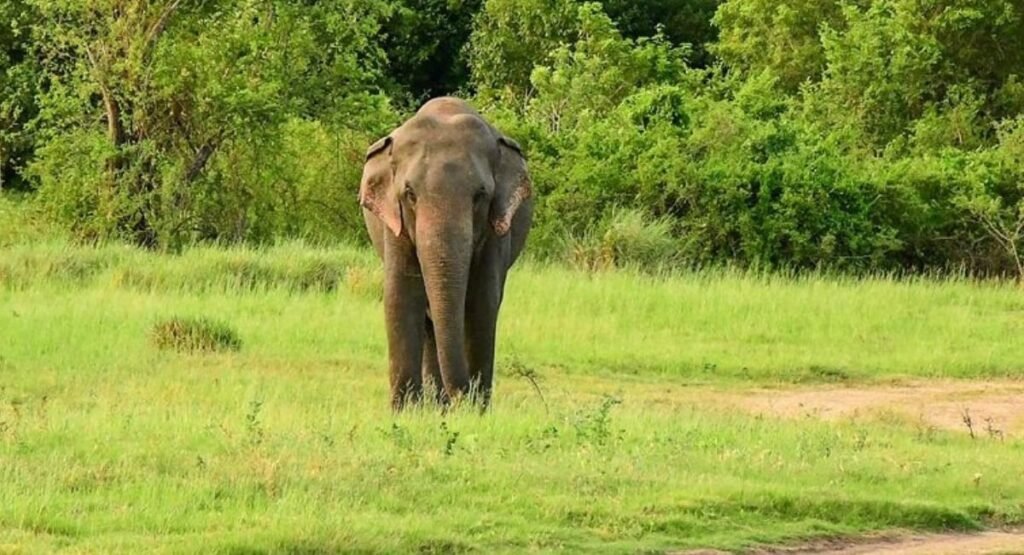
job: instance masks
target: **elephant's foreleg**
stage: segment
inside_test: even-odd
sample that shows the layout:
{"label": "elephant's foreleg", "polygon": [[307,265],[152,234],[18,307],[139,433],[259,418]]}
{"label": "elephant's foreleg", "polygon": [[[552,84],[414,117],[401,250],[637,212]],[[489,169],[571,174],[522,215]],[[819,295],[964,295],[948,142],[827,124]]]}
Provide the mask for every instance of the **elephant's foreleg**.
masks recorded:
{"label": "elephant's foreleg", "polygon": [[386,273],[384,287],[385,316],[389,348],[389,363],[392,407],[399,411],[407,401],[418,402],[422,395],[421,365],[423,348],[426,299],[422,277],[403,264],[401,246],[392,250],[390,244],[387,249]]}
{"label": "elephant's foreleg", "polygon": [[437,352],[436,338],[434,333],[433,324],[428,317],[425,323],[425,329],[422,359],[422,381],[428,393],[433,393],[436,402],[442,405],[446,405],[448,401],[448,397],[445,391],[438,357]]}
{"label": "elephant's foreleg", "polygon": [[493,384],[496,344],[496,325],[501,301],[503,280],[500,276],[492,276],[492,279],[481,279],[476,283],[467,300],[467,317],[466,334],[467,356],[472,383],[477,397],[484,409],[489,405]]}

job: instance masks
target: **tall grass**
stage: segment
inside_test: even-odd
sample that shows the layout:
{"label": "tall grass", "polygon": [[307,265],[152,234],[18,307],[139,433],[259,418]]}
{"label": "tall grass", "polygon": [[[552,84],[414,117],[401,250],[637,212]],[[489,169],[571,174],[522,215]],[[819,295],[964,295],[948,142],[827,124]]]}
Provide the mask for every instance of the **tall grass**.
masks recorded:
{"label": "tall grass", "polygon": [[[626,375],[672,375],[692,380],[751,379],[790,382],[889,379],[908,376],[1024,377],[1024,344],[1014,339],[1019,332],[1024,298],[1011,283],[971,281],[960,277],[900,278],[885,276],[864,279],[810,274],[790,275],[732,270],[680,271],[655,275],[615,268],[586,274],[557,265],[527,261],[513,269],[500,325],[501,349],[538,367]],[[60,242],[6,247],[0,250],[0,285],[11,292],[52,291],[132,291],[156,293],[215,294],[213,302],[262,291],[294,296],[308,291],[330,297],[299,297],[296,304],[315,298],[341,303],[364,302],[349,321],[382,353],[383,333],[369,334],[379,323],[382,269],[373,252],[355,247],[311,247],[297,242],[262,248],[197,247],[176,255],[157,254],[123,246],[75,247]]]}
{"label": "tall grass", "polygon": [[9,192],[1,192],[0,197],[0,247],[21,244],[36,241],[51,240],[58,237],[63,237],[62,233],[52,225],[48,224],[46,218],[42,217],[41,211],[37,205]]}

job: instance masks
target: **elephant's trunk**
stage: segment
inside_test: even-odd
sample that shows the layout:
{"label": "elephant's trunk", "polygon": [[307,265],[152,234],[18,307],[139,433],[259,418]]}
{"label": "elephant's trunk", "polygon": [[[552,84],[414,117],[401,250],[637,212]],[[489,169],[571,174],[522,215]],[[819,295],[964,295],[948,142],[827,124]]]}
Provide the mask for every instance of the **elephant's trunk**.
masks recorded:
{"label": "elephant's trunk", "polygon": [[450,225],[445,229],[419,241],[417,248],[435,334],[438,358],[446,394],[452,401],[469,392],[470,380],[464,346],[465,336],[465,309],[472,243],[472,232]]}

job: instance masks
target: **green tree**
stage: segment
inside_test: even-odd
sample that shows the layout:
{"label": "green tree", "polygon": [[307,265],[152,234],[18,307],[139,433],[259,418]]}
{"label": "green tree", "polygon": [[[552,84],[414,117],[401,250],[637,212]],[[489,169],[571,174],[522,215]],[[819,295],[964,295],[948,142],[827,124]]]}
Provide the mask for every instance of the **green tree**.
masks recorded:
{"label": "green tree", "polygon": [[768,72],[777,79],[783,90],[794,93],[803,82],[819,80],[825,65],[825,53],[821,43],[820,35],[824,25],[838,26],[842,20],[841,3],[837,0],[799,0],[788,2],[779,2],[772,0],[727,0],[718,8],[713,20],[719,31],[719,40],[710,49],[732,70],[751,75]]}
{"label": "green tree", "polygon": [[30,55],[30,30],[36,16],[30,5],[20,0],[2,0],[0,4],[0,191],[6,188],[27,188],[27,184],[18,174],[31,155],[32,140],[28,125],[37,112],[35,99],[38,76],[34,61]]}
{"label": "green tree", "polygon": [[[642,194],[636,178],[637,158],[650,149],[647,133],[671,136],[686,123],[680,88],[674,86],[686,73],[685,49],[675,47],[662,37],[633,40],[624,38],[598,4],[584,4],[575,8],[577,37],[554,48],[543,63],[538,63],[531,73],[531,93],[526,99],[507,92],[503,100],[486,105],[490,115],[496,118],[507,131],[528,146],[539,202],[537,243],[553,250],[566,234],[583,234],[612,214],[616,207],[631,203]],[[649,191],[658,189],[657,185],[649,184]]]}
{"label": "green tree", "polygon": [[84,236],[120,235],[144,245],[170,245],[196,238],[221,238],[225,226],[212,207],[226,207],[234,212],[227,238],[244,239],[267,191],[258,181],[227,187],[222,173],[208,171],[216,158],[253,160],[274,153],[283,137],[282,128],[294,117],[334,116],[340,120],[362,118],[367,110],[380,115],[380,103],[369,94],[382,59],[373,40],[383,6],[364,1],[346,0],[316,3],[236,0],[186,5],[177,0],[158,2],[135,0],[33,0],[42,15],[33,35],[48,86],[40,100],[43,137],[33,169],[48,207]]}
{"label": "green tree", "polygon": [[480,8],[483,0],[397,0],[393,5],[391,13],[383,24],[384,37],[381,46],[387,52],[388,64],[387,73],[397,86],[397,95],[407,94],[414,103],[426,98],[463,91],[469,84],[470,71],[465,49],[470,37],[474,17]]}
{"label": "green tree", "polygon": [[553,51],[563,43],[575,40],[578,34],[577,4],[572,0],[486,0],[474,23],[468,54],[473,83],[483,97],[503,95],[507,102],[523,102],[531,92],[530,76],[535,66],[546,62]]}
{"label": "green tree", "polygon": [[696,67],[703,67],[713,62],[713,57],[706,48],[717,39],[717,30],[712,21],[716,11],[723,0],[649,0],[641,3],[631,0],[601,0],[602,6],[624,37],[634,39],[662,34],[671,42],[677,45],[689,44],[693,47],[689,62]]}
{"label": "green tree", "polygon": [[829,126],[840,125],[860,129],[864,145],[877,149],[904,147],[892,141],[905,141],[916,132],[918,144],[937,146],[936,139],[945,135],[945,142],[963,148],[974,148],[983,140],[991,144],[994,139],[994,123],[1001,117],[1014,116],[1022,104],[1019,76],[1024,73],[1020,49],[1008,47],[1024,37],[1024,11],[1018,2],[1008,0],[940,1],[904,0],[876,0],[867,8],[845,5],[841,24],[826,29],[822,36],[826,65],[823,81],[811,92],[816,110],[812,117]]}

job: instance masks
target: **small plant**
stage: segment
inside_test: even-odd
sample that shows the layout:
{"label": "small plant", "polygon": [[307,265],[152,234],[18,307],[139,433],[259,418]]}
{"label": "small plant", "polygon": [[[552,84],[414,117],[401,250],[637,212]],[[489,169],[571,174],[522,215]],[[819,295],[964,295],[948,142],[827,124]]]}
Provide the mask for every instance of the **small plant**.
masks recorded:
{"label": "small plant", "polygon": [[623,402],[620,398],[608,395],[605,396],[601,403],[593,412],[581,414],[575,423],[577,436],[583,440],[599,445],[605,445],[612,437],[610,410]]}
{"label": "small plant", "polygon": [[405,428],[401,426],[397,423],[393,422],[390,428],[381,429],[382,435],[393,443],[397,447],[401,449],[408,449],[411,447],[412,439],[410,432]]}
{"label": "small plant", "polygon": [[969,432],[970,438],[975,440],[976,436],[974,428],[973,421],[969,408],[964,407],[961,412],[961,417],[963,422],[967,428]]}
{"label": "small plant", "polygon": [[997,439],[1001,442],[1004,441],[1005,437],[1004,432],[1000,429],[995,426],[994,421],[991,417],[985,417],[986,427],[986,431],[989,435],[990,438]]}
{"label": "small plant", "polygon": [[454,454],[455,447],[460,434],[458,431],[453,431],[448,428],[447,422],[442,421],[440,426],[441,430],[445,437],[445,442],[444,453],[446,456],[450,456]]}
{"label": "small plant", "polygon": [[152,342],[158,349],[186,352],[238,351],[241,347],[241,341],[237,333],[231,327],[226,324],[203,318],[173,318],[159,323],[152,327],[150,337]]}
{"label": "small plant", "polygon": [[530,438],[527,443],[533,451],[540,452],[545,451],[553,447],[558,440],[559,436],[559,429],[555,426],[551,425],[544,429],[538,437]]}
{"label": "small plant", "polygon": [[526,365],[516,358],[514,358],[506,364],[506,372],[511,376],[524,378],[531,384],[544,406],[546,412],[550,412],[549,408],[538,382],[539,376],[535,369]]}
{"label": "small plant", "polygon": [[263,401],[259,399],[253,399],[249,404],[249,409],[245,416],[247,432],[250,446],[257,447],[263,442],[265,435],[262,424],[259,417],[263,405]]}

